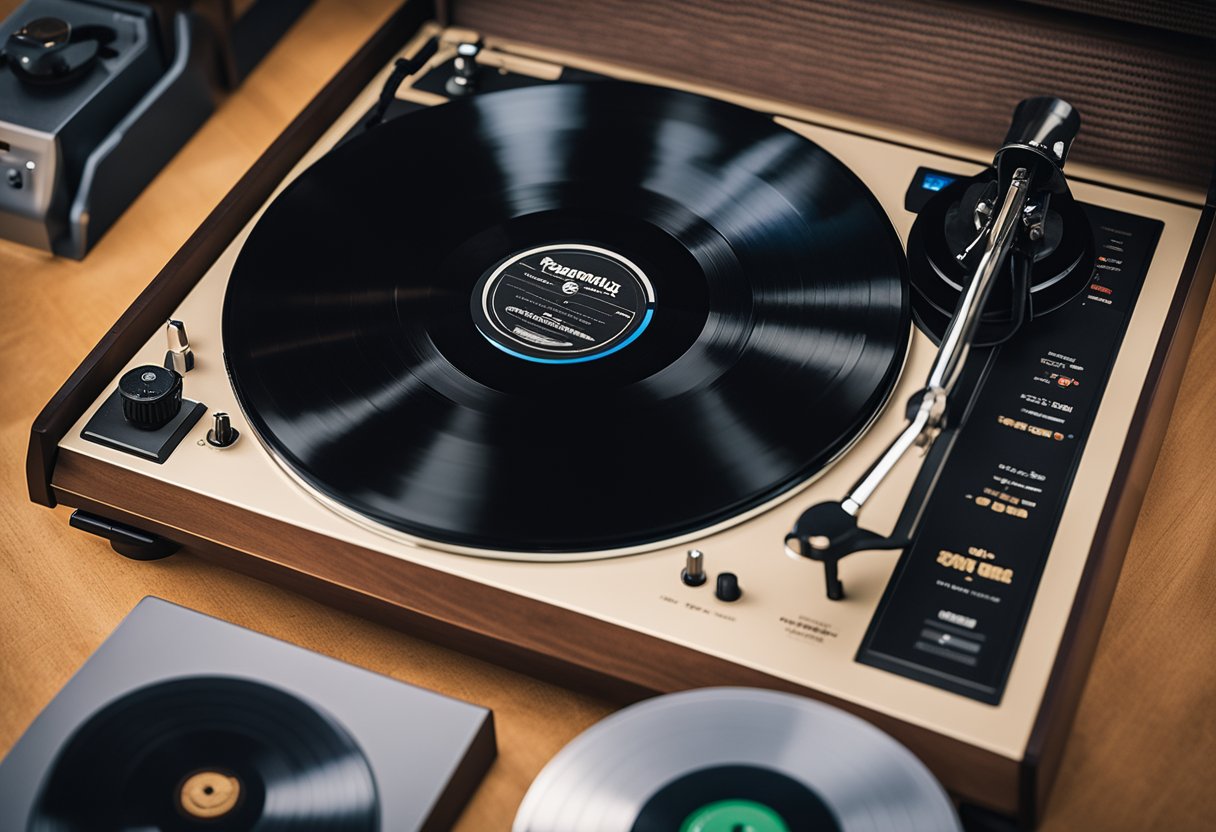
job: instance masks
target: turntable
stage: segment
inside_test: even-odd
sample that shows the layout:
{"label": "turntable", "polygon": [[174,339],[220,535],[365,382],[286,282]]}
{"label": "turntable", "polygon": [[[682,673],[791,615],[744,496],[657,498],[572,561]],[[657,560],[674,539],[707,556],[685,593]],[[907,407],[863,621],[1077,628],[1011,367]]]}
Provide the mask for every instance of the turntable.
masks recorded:
{"label": "turntable", "polygon": [[959,800],[1033,823],[1043,807],[1136,512],[1139,479],[1151,466],[1182,359],[1212,272],[1211,212],[1194,193],[1071,158],[1090,116],[1055,98],[1033,97],[1006,113],[1006,138],[983,149],[552,50],[426,23],[427,10],[409,3],[353,61],[145,293],[35,424],[28,467],[34,499],[78,507],[72,524],[106,537],[126,556],[155,560],[181,548],[492,659],[625,698],[727,683],[802,693],[840,706],[888,731],[912,750]]}

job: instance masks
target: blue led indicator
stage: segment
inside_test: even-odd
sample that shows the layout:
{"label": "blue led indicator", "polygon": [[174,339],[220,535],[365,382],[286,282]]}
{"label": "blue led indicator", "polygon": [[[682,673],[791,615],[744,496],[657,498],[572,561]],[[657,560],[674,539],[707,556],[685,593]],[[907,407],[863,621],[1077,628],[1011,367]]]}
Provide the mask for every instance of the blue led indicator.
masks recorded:
{"label": "blue led indicator", "polygon": [[933,172],[925,172],[922,179],[921,185],[922,189],[934,192],[939,191],[951,184],[955,181],[955,177]]}
{"label": "blue led indicator", "polygon": [[603,352],[595,354],[570,358],[545,358],[532,356],[513,350],[491,338],[485,332],[480,333],[495,347],[512,356],[536,363],[553,365],[558,364],[572,364],[589,362],[615,353],[623,349],[637,339],[648,326],[653,316],[653,308],[649,308],[645,313],[641,325],[623,341],[615,346]]}

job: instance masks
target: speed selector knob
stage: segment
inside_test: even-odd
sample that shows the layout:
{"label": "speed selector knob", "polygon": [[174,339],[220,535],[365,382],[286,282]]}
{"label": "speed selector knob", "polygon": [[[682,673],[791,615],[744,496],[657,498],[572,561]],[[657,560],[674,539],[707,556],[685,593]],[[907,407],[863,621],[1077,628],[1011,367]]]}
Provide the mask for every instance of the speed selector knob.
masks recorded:
{"label": "speed selector knob", "polygon": [[134,426],[146,430],[154,430],[163,426],[175,417],[181,409],[183,384],[181,375],[172,369],[153,365],[145,365],[130,370],[120,378],[118,386],[124,418]]}
{"label": "speed selector knob", "polygon": [[227,448],[235,444],[240,435],[238,430],[232,426],[230,416],[225,412],[215,412],[213,418],[213,428],[207,432],[206,441],[215,448]]}

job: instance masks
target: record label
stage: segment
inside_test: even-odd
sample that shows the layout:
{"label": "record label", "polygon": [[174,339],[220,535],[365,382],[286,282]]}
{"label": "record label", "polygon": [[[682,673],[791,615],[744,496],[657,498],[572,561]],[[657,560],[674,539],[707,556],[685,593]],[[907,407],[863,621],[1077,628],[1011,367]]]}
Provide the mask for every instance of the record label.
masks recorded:
{"label": "record label", "polygon": [[566,242],[521,251],[487,272],[475,287],[471,308],[480,332],[497,348],[516,357],[539,363],[578,363],[605,357],[632,343],[651,322],[655,298],[653,286],[640,268],[620,254],[596,246]]}

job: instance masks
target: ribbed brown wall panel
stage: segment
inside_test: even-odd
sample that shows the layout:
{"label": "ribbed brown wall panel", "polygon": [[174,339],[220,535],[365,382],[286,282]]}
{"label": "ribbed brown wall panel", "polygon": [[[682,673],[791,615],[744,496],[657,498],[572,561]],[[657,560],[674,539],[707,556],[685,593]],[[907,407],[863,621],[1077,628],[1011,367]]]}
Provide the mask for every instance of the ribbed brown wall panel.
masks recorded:
{"label": "ribbed brown wall panel", "polygon": [[1023,0],[1029,2],[1111,19],[1209,38],[1216,38],[1216,4],[1211,0]]}
{"label": "ribbed brown wall panel", "polygon": [[948,0],[770,0],[758,3],[705,0],[632,1],[628,0],[453,0],[453,22],[489,33],[828,110],[987,146],[1000,142],[1014,104],[1030,95],[1057,94],[1073,102],[1083,113],[1084,127],[1073,151],[1077,160],[1205,188],[1211,177],[1216,113],[1216,47],[1200,38],[1067,13],[1027,3],[971,3]]}

